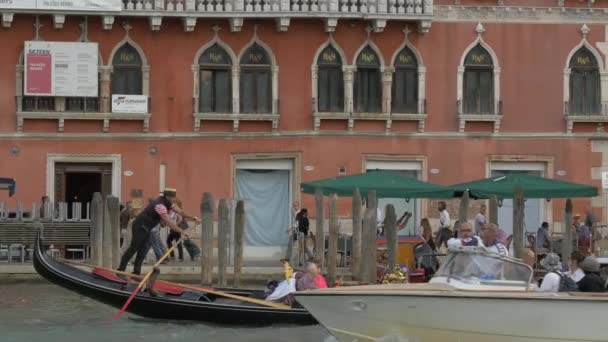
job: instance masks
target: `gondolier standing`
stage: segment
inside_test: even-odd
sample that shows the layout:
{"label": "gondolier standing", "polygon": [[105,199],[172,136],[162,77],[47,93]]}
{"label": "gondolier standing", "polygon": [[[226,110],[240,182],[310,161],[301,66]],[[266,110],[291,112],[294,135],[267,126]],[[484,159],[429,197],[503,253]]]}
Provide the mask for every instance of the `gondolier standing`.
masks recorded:
{"label": "gondolier standing", "polygon": [[128,263],[135,254],[137,254],[134,263],[133,274],[141,274],[141,267],[148,250],[148,246],[147,242],[149,238],[151,230],[161,222],[161,221],[173,231],[181,233],[183,237],[187,239],[188,235],[172,221],[168,215],[170,211],[174,211],[183,217],[193,220],[197,223],[201,223],[198,217],[188,215],[180,208],[174,204],[176,199],[176,189],[166,188],[160,196],[149,204],[134,220],[132,226],[132,238],[131,243],[123,255],[118,270],[123,272],[126,268]]}

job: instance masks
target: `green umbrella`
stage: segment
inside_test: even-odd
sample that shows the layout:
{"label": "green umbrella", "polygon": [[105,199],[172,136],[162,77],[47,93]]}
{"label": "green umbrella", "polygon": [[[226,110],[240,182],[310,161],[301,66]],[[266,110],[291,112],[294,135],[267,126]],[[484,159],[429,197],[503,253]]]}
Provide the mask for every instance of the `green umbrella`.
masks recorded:
{"label": "green umbrella", "polygon": [[452,186],[457,196],[461,195],[465,190],[469,190],[471,198],[486,199],[495,194],[500,199],[509,199],[513,198],[514,191],[518,186],[522,189],[524,198],[543,198],[547,199],[554,198],[563,198],[594,197],[598,195],[598,191],[596,187],[553,179],[536,176],[521,172],[512,172],[505,175],[454,185]]}
{"label": "green umbrella", "polygon": [[301,183],[301,191],[310,194],[314,194],[316,188],[320,188],[326,196],[335,192],[339,196],[344,196],[348,197],[352,196],[354,190],[358,188],[362,195],[366,195],[369,191],[375,190],[378,198],[451,198],[454,194],[453,190],[442,186],[424,182],[414,178],[405,176],[395,171],[371,171],[371,172],[327,179],[310,182]]}

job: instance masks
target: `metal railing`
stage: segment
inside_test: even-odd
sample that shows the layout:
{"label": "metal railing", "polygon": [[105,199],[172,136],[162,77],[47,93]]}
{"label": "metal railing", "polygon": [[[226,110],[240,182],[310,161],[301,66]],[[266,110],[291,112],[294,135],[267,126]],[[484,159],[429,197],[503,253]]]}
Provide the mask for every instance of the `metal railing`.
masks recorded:
{"label": "metal railing", "polygon": [[317,12],[353,14],[373,14],[378,13],[419,15],[424,14],[432,14],[433,6],[433,0],[390,0],[386,1],[376,0],[123,0],[123,10],[128,11],[142,12],[147,11],[180,12],[233,12],[290,13],[304,13]]}

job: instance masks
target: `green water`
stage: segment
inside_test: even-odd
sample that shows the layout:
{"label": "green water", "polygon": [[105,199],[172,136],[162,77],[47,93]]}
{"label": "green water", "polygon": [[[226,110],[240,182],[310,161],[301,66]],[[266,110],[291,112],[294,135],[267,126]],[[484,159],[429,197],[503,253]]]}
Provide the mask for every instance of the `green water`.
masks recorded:
{"label": "green water", "polygon": [[297,341],[325,342],[336,341],[320,326],[282,326],[263,328],[232,328],[196,323],[182,323],[143,319],[127,314],[119,321],[110,323],[110,318],[118,310],[50,284],[0,284],[0,342],[111,342],[136,341],[157,342],[178,341],[182,342],[225,341],[245,341],[249,342],[278,341],[292,342]]}

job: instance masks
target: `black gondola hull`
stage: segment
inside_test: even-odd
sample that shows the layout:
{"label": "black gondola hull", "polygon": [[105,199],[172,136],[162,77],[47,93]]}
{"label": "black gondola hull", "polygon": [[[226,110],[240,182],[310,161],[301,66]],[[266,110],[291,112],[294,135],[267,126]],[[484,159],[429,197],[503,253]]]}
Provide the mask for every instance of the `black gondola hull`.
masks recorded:
{"label": "black gondola hull", "polygon": [[[258,326],[263,326],[281,324],[296,324],[303,325],[316,324],[315,319],[303,308],[285,309],[279,309],[218,298],[212,302],[208,302],[190,299],[179,296],[162,296],[154,297],[145,292],[136,295],[126,311],[143,317],[157,319],[199,321],[220,324]],[[41,276],[53,283],[67,289],[117,308],[121,308],[133,291],[134,286],[122,284],[98,277],[92,274],[53,259],[44,252],[41,246],[40,239],[37,239],[34,257],[34,267]],[[222,289],[226,292],[243,296],[251,296],[260,291],[250,290]]]}

